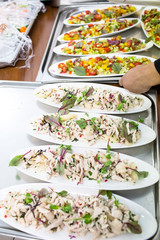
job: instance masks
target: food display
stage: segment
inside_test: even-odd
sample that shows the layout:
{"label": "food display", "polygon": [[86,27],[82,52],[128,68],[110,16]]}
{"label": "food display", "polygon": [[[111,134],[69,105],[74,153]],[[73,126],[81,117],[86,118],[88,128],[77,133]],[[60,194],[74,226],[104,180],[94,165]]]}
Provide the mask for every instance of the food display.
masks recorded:
{"label": "food display", "polygon": [[146,126],[140,123],[130,120],[125,119],[120,117],[105,115],[95,114],[73,113],[62,115],[57,114],[59,113],[54,113],[32,118],[27,124],[27,132],[31,135],[35,137],[49,142],[69,144],[70,145],[83,147],[90,146],[105,148],[108,141],[110,141],[111,148],[116,148],[133,147],[138,145],[143,145],[152,141],[155,139],[155,134],[153,130]]}
{"label": "food display", "polygon": [[134,27],[140,23],[139,19],[133,18],[126,18],[122,19],[108,19],[104,21],[106,22],[99,24],[89,24],[86,26],[82,26],[78,28],[72,30],[68,32],[64,33],[58,37],[58,40],[62,42],[66,42],[71,40],[75,40],[91,38],[97,38],[97,37],[113,35],[113,34],[125,31]]}
{"label": "food display", "polygon": [[113,19],[131,15],[132,14],[139,10],[140,10],[140,8],[139,6],[129,5],[130,4],[124,5],[112,5],[105,8],[87,10],[84,12],[78,13],[77,15],[73,15],[68,18],[64,21],[64,24],[71,25],[82,25],[87,24],[93,22],[98,22],[104,20],[113,18]]}
{"label": "food display", "polygon": [[78,77],[80,76],[84,78],[91,77],[116,76],[125,74],[129,70],[139,65],[143,64],[147,64],[154,61],[155,59],[144,56],[136,55],[118,55],[114,54],[116,55],[100,55],[93,57],[92,56],[88,57],[83,57],[79,58],[69,59],[65,61],[56,63],[50,66],[49,71],[51,74],[56,75],[70,77]]}
{"label": "food display", "polygon": [[142,14],[141,16],[142,26],[145,33],[147,37],[151,37],[150,38],[154,43],[156,46],[160,48],[160,8],[152,7],[148,7],[144,9]]}
{"label": "food display", "polygon": [[[125,89],[102,83],[117,83],[121,77],[131,69],[154,62],[156,54],[150,50],[153,45],[160,46],[159,20],[160,10],[155,7],[148,7],[143,10],[140,18],[135,14],[142,7],[126,4],[88,4],[63,7],[58,11],[54,26],[41,64],[36,83],[27,83],[1,84],[0,93],[0,101],[3,102],[2,111],[5,115],[5,119],[1,119],[2,133],[4,137],[2,141],[2,170],[8,167],[2,182],[14,186],[0,190],[0,220],[9,225],[11,234],[16,237],[16,233],[20,231],[25,240],[30,233],[38,239],[51,240],[63,239],[96,240],[108,239],[121,240],[135,240],[150,239],[157,234],[159,219],[157,220],[159,195],[157,182],[159,181],[159,145],[156,136],[158,131],[156,106],[157,102],[154,90],[144,95],[131,93]],[[31,52],[23,43],[41,6],[40,1],[11,1],[3,4],[0,3],[0,13],[5,21],[0,22],[0,62],[13,63],[13,59],[20,52],[19,45]],[[142,27],[147,38],[145,40],[140,33]],[[143,56],[133,54],[141,51],[145,51]],[[6,235],[9,228],[1,227]],[[111,192],[116,191],[127,199]],[[134,18],[125,18],[134,13]],[[99,82],[102,84],[93,84],[93,81]],[[49,83],[57,83],[44,85],[45,81]],[[68,55],[75,57],[66,59]],[[12,142],[10,136],[15,136]],[[37,182],[29,185],[28,182]],[[17,41],[14,40],[17,33]],[[59,46],[59,42],[65,43]],[[18,181],[22,184],[16,185]]]}
{"label": "food display", "polygon": [[107,85],[93,84],[88,83],[82,84],[77,83],[67,84],[64,83],[60,84],[51,84],[39,87],[34,91],[34,95],[38,101],[42,102],[49,105],[57,107],[59,112],[69,109],[73,109],[77,111],[84,111],[86,108],[88,112],[107,113],[117,114],[130,113],[134,113],[143,111],[151,107],[151,103],[149,99],[142,95],[134,94],[124,89],[112,86]]}
{"label": "food display", "polygon": [[[59,237],[62,239],[69,239],[73,238],[82,239],[88,238],[101,239],[111,239],[113,236],[117,240],[130,238],[131,240],[136,239],[137,235],[140,238],[145,239],[152,236],[156,230],[156,223],[152,215],[141,206],[118,195],[112,194],[112,192],[103,190],[96,194],[75,194],[64,189],[60,191],[52,185],[44,184],[31,184],[27,186],[26,185],[16,186],[15,189],[11,188],[5,189],[1,191],[0,212],[0,218],[12,226],[16,226],[21,230],[25,231],[41,238],[50,240]],[[148,231],[151,226],[152,231]]]}
{"label": "food display", "polygon": [[136,53],[150,48],[153,46],[152,42],[145,43],[145,40],[134,38],[123,38],[119,35],[120,36],[109,38],[104,38],[88,40],[81,40],[77,41],[73,40],[65,44],[60,45],[54,48],[53,51],[58,54],[63,55],[83,56],[88,55],[102,54],[121,53]]}
{"label": "food display", "polygon": [[67,184],[71,186],[75,186],[79,185],[91,188],[114,190],[122,190],[137,189],[152,185],[159,179],[159,174],[152,166],[136,158],[123,154],[111,151],[109,144],[106,151],[101,149],[87,150],[82,148],[78,149],[69,145],[59,145],[61,146],[52,145],[48,146],[39,146],[20,150],[12,155],[9,166],[15,166],[18,170],[27,175],[38,179],[56,184],[58,183]]}

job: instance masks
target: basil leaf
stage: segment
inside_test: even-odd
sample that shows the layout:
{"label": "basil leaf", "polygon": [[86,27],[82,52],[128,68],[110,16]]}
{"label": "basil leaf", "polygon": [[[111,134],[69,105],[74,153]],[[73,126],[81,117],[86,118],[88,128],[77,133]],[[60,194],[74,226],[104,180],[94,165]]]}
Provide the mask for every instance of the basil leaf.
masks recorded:
{"label": "basil leaf", "polygon": [[64,190],[60,192],[56,192],[58,195],[62,197],[66,197],[68,194],[68,192]]}
{"label": "basil leaf", "polygon": [[51,204],[50,207],[51,210],[55,210],[59,209],[59,206]]}
{"label": "basil leaf", "polygon": [[142,178],[146,178],[147,177],[149,173],[146,171],[136,171],[137,174],[139,179]]}
{"label": "basil leaf", "polygon": [[86,72],[85,68],[81,66],[76,66],[75,68],[74,66],[74,71],[76,75],[81,76],[86,76],[87,75]]}
{"label": "basil leaf", "polygon": [[24,155],[18,155],[13,158],[11,160],[9,164],[9,166],[18,166],[20,162],[22,162],[24,158]]}
{"label": "basil leaf", "polygon": [[120,64],[117,62],[115,63],[111,66],[111,67],[113,71],[117,74],[119,74],[122,68]]}
{"label": "basil leaf", "polygon": [[147,43],[151,41],[152,39],[152,35],[150,38],[149,36],[146,40],[145,38],[145,43]]}
{"label": "basil leaf", "polygon": [[79,126],[81,129],[85,129],[87,125],[87,121],[84,119],[80,119],[82,120],[76,120],[76,122]]}
{"label": "basil leaf", "polygon": [[141,226],[136,222],[132,221],[132,222],[125,223],[127,224],[127,226],[131,232],[137,234],[141,234],[142,232]]}
{"label": "basil leaf", "polygon": [[106,11],[104,11],[104,13],[107,17],[111,18],[112,16],[112,12]]}
{"label": "basil leaf", "polygon": [[104,196],[107,195],[108,199],[111,199],[112,197],[112,192],[107,190],[99,190],[98,197],[100,195]]}
{"label": "basil leaf", "polygon": [[132,20],[132,23],[135,24],[139,21],[138,20],[134,20],[136,19]]}

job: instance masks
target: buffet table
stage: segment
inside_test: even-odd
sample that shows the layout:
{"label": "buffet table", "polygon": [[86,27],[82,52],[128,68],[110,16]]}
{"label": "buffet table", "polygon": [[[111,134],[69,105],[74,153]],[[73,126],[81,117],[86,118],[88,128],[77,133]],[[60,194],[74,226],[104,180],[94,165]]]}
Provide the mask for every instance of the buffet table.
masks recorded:
{"label": "buffet table", "polygon": [[[58,11],[58,7],[51,7],[50,5],[46,5],[46,13],[39,13],[29,34],[30,38],[32,39],[34,56],[31,60],[30,64],[30,68],[20,68],[20,66],[24,65],[24,62],[20,61],[17,62],[16,66],[10,67],[0,68],[0,76],[1,84],[4,89],[3,96],[11,94],[11,100],[13,97],[13,102],[7,104],[7,105],[11,112],[15,109],[15,113],[17,110],[17,122],[15,118],[13,121],[16,125],[15,124],[15,129],[19,129],[18,136],[17,136],[19,143],[21,137],[25,137],[27,144],[33,139],[26,137],[26,134],[21,131],[21,120],[19,118],[19,111],[21,111],[21,115],[23,122],[32,112],[34,115],[34,110],[37,109],[37,106],[43,109],[43,106],[37,104],[32,100],[33,96],[32,92],[34,88],[40,86],[41,82],[39,80],[37,83],[37,76],[42,65],[43,58],[46,51],[47,44],[49,40]],[[158,116],[157,117],[160,126],[160,86],[153,87],[153,93],[152,91],[148,94],[151,99],[153,96],[153,103],[156,102],[154,98],[155,96],[155,92],[157,92],[157,109]],[[7,234],[2,225],[0,228],[0,234],[5,235],[12,236],[16,236],[21,238],[25,236],[19,231],[19,235],[12,229],[7,230]],[[149,112],[149,125],[156,129],[156,120],[155,109],[151,109]],[[6,131],[4,126],[1,136],[5,135],[6,142],[10,138],[9,133],[6,132],[6,136],[4,131]],[[10,185],[14,184],[15,178],[14,180],[12,176],[7,184]],[[152,155],[150,158],[150,149],[147,149],[146,156],[148,152],[148,158],[152,159]],[[160,142],[160,127],[158,127],[157,131],[159,140]],[[10,81],[15,81],[15,85],[12,86]],[[36,145],[38,141],[34,140],[32,144]],[[142,192],[138,191],[139,195],[143,195],[143,191]],[[18,147],[24,147],[23,143],[19,145],[23,145]],[[5,108],[2,104],[2,112],[4,108]],[[50,106],[47,110],[51,111]],[[141,155],[140,150],[137,154]],[[148,191],[145,188],[144,193]],[[114,85],[118,86],[118,83],[114,84]],[[20,126],[17,124],[19,120]],[[153,155],[157,150],[153,151]],[[133,199],[137,197],[133,195]],[[26,239],[30,239],[29,235]],[[154,122],[154,127],[151,123]],[[11,174],[12,169],[9,169]],[[17,107],[15,105],[17,100]],[[147,198],[146,202],[150,200]],[[157,47],[157,53],[159,50]],[[32,105],[32,108],[28,108]],[[16,179],[17,182],[20,181]],[[31,178],[30,182],[33,180]],[[15,144],[13,141],[13,145]],[[22,179],[25,181],[26,179]],[[133,154],[134,156],[134,149]],[[37,239],[37,237],[34,238]]]}

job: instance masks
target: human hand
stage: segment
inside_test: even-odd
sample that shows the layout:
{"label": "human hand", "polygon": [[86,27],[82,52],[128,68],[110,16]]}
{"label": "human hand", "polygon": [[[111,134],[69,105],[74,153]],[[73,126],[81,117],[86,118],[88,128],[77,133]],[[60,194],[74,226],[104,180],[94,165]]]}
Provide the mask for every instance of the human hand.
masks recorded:
{"label": "human hand", "polygon": [[152,86],[160,84],[160,75],[157,71],[155,67],[153,62],[145,65],[139,65],[134,68],[130,69],[119,81],[119,85],[122,86],[132,92],[137,93],[143,93],[148,91]]}

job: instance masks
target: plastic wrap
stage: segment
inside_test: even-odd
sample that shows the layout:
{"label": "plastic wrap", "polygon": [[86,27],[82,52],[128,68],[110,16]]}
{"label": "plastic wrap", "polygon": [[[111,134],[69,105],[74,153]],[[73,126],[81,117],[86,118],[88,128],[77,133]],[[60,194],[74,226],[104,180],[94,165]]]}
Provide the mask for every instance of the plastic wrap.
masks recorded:
{"label": "plastic wrap", "polygon": [[24,1],[9,1],[0,3],[0,68],[7,66],[14,66],[18,60],[25,60],[24,65],[20,68],[25,67],[30,68],[30,59],[34,56],[33,54],[32,41],[28,35],[27,35],[37,15],[40,10],[45,11],[45,7],[41,2],[37,0],[29,1]]}

